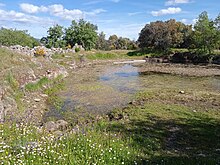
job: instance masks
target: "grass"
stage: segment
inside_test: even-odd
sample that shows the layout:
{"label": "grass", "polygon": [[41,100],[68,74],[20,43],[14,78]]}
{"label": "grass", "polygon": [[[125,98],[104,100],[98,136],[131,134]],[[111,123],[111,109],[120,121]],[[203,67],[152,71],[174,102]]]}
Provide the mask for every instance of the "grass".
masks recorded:
{"label": "grass", "polygon": [[58,138],[50,134],[44,133],[39,134],[36,127],[32,127],[24,125],[16,126],[0,126],[3,141],[0,146],[1,159],[1,163],[8,165],[9,164],[34,164],[38,165],[47,164],[61,164],[59,165],[67,164],[76,165],[80,164],[84,165],[89,164],[107,164],[111,165],[118,164],[134,164],[137,159],[138,151],[129,146],[128,145],[129,141],[122,141],[119,135],[108,132],[99,131],[98,128],[95,130],[88,129],[78,133]]}
{"label": "grass", "polygon": [[[146,88],[136,95],[132,104],[127,107],[115,110],[97,121],[95,117],[85,122],[79,129],[74,125],[66,131],[62,132],[63,136],[48,133],[37,127],[22,123],[18,124],[9,124],[5,123],[0,125],[0,164],[34,164],[38,165],[49,164],[53,165],[56,164],[84,165],[91,164],[108,164],[113,165],[126,164],[162,164],[173,165],[184,164],[188,165],[201,164],[220,164],[220,97],[218,90],[209,90],[202,80],[192,86],[186,81],[181,81],[178,88],[171,87],[179,80],[175,79],[166,86],[162,88],[157,88],[158,82],[164,82],[164,79],[154,81],[153,77],[148,77],[152,81],[149,86],[145,81]],[[45,78],[34,84],[29,84],[25,87],[30,91],[41,90],[45,83],[48,88],[43,90],[48,96],[48,102],[59,108],[62,106],[62,101],[56,94],[63,89],[62,77],[59,77],[55,80],[50,81]],[[11,89],[13,94],[17,94],[18,100],[22,98],[19,94],[18,82],[11,72],[6,79]],[[101,86],[92,86],[88,85],[80,88],[82,90],[89,90],[94,91],[99,90]],[[106,58],[101,55],[96,56],[92,59],[97,59]],[[119,55],[109,56],[108,58],[116,59]],[[185,94],[179,94],[179,88],[184,90]],[[65,114],[70,118],[70,114]],[[126,55],[121,56],[126,58]]]}
{"label": "grass", "polygon": [[[126,120],[117,121],[113,121],[112,129],[116,132],[123,132],[124,137],[134,136],[133,144],[134,146],[139,145],[138,148],[142,150],[143,153],[149,155],[142,158],[146,162],[142,164],[147,164],[146,160],[152,164],[218,164],[220,161],[220,154],[219,150],[220,146],[220,118],[219,105],[211,106],[215,99],[216,100],[220,101],[219,95],[211,92],[209,93],[198,92],[185,94],[180,96],[177,91],[169,90],[165,89],[163,90],[146,90],[136,95],[136,100],[135,105],[131,106],[131,107],[117,112],[115,116],[124,116]],[[156,141],[156,147],[151,151],[148,147],[152,148],[155,147],[151,142]],[[190,95],[194,95],[194,98],[189,98]]]}
{"label": "grass", "polygon": [[87,58],[91,60],[96,60],[97,59],[101,60],[112,59],[116,59],[120,57],[116,54],[106,53],[97,53],[93,55],[88,55]]}
{"label": "grass", "polygon": [[138,55],[133,56],[133,57],[128,54],[134,51],[124,50],[113,50],[111,51],[91,51],[86,53],[86,58],[90,60],[107,60],[122,59],[140,58],[140,56]]}
{"label": "grass", "polygon": [[46,77],[41,78],[39,81],[38,81],[35,83],[29,83],[25,85],[25,90],[29,91],[33,91],[32,92],[40,89],[45,85],[49,83],[51,81]]}
{"label": "grass", "polygon": [[[171,90],[145,90],[135,96],[135,104],[122,109],[116,109],[109,114],[107,118],[103,118],[96,122],[92,122],[80,127],[79,130],[74,127],[75,133],[70,133],[60,137],[45,132],[37,133],[38,128],[25,125],[15,126],[1,125],[1,130],[3,142],[0,146],[1,157],[6,165],[9,161],[12,164],[18,163],[29,164],[109,164],[166,164],[170,165],[187,164],[218,164],[220,161],[220,116],[219,107],[212,107],[192,106],[188,103],[187,96],[182,95],[183,99],[179,100],[178,94]],[[219,100],[219,96],[209,92],[209,98],[206,99],[207,103],[212,102],[214,98]],[[205,99],[206,95],[198,92],[196,95],[198,100]],[[171,100],[173,102],[168,104]]]}
{"label": "grass", "polygon": [[23,98],[24,94],[22,90],[21,91],[19,87],[19,83],[15,78],[14,76],[10,71],[6,77],[6,80],[8,84],[9,85],[11,90],[10,89],[10,93],[15,100],[18,108],[18,110],[23,111],[24,109],[24,107],[21,99]]}
{"label": "grass", "polygon": [[65,86],[64,85],[63,79],[62,75],[58,76],[57,78],[50,80],[49,85],[44,91],[44,93],[48,95],[48,99],[47,100],[48,104],[52,105],[54,107],[59,110],[62,106],[63,104],[63,100],[56,94],[60,91],[63,90]]}

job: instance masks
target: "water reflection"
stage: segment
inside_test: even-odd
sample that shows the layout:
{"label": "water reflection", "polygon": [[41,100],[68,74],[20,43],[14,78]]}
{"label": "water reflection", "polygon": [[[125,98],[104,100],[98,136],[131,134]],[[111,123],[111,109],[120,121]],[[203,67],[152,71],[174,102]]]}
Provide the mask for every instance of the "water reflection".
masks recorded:
{"label": "water reflection", "polygon": [[103,83],[112,87],[116,90],[120,91],[121,92],[134,93],[140,88],[139,75],[138,67],[133,66],[128,64],[120,66],[112,66],[105,69],[102,74],[99,78],[99,80]]}

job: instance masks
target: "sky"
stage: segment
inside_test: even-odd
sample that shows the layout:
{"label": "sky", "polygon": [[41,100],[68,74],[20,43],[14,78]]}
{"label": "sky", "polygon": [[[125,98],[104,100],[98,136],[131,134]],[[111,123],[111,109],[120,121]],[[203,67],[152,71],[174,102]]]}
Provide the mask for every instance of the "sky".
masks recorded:
{"label": "sky", "polygon": [[21,30],[28,30],[28,33],[36,38],[40,38],[47,35],[47,30],[52,26],[58,24],[66,27],[70,26],[72,20],[84,19],[98,26],[98,30],[99,32],[103,31],[107,37],[114,34],[136,40],[141,30],[145,24],[155,21],[160,20],[164,21],[173,18],[186,24],[194,24],[200,13],[204,11],[208,12],[210,18],[215,19],[220,12],[220,0],[71,0],[17,0],[0,0],[0,27],[11,28]]}

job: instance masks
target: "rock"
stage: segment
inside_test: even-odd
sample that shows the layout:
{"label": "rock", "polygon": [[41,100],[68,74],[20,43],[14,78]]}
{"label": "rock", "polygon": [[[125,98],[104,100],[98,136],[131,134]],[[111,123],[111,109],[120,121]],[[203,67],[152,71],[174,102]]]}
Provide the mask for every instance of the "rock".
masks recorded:
{"label": "rock", "polygon": [[19,116],[18,108],[17,105],[16,101],[12,98],[7,96],[6,95],[2,101],[4,107],[3,114],[6,119],[6,115],[8,120],[9,118],[9,120],[11,119],[18,118]]}
{"label": "rock", "polygon": [[5,92],[0,86],[0,100],[2,100],[5,93]]}
{"label": "rock", "polygon": [[58,130],[53,133],[56,137],[60,137],[63,136],[63,132]]}
{"label": "rock", "polygon": [[[32,56],[32,57],[36,55],[36,51],[39,50],[43,50],[45,54],[43,56],[47,58],[51,59],[51,56],[56,53],[60,54],[67,53],[75,53],[75,48],[79,48],[80,50],[84,50],[84,48],[80,45],[76,45],[71,49],[67,49],[65,50],[61,48],[53,48],[49,49],[44,46],[37,46],[33,48],[26,47],[28,46],[23,47],[19,45],[16,45],[8,47],[4,46],[4,47],[8,49],[16,52],[22,54],[30,56]],[[3,47],[2,45],[1,47]]]}
{"label": "rock", "polygon": [[185,94],[185,91],[181,91],[178,93],[182,94]]}
{"label": "rock", "polygon": [[80,130],[78,125],[77,125],[69,132],[73,134],[77,134]]}
{"label": "rock", "polygon": [[4,113],[4,108],[3,103],[0,99],[0,123],[3,123],[4,121],[4,116],[5,118]]}
{"label": "rock", "polygon": [[67,122],[63,120],[59,120],[57,121],[56,122],[57,128],[62,131],[69,129],[68,128],[68,122]]}
{"label": "rock", "polygon": [[52,121],[48,121],[50,122],[46,122],[44,125],[44,127],[45,131],[49,132],[53,132],[57,130],[58,128],[56,123]]}
{"label": "rock", "polygon": [[96,121],[102,120],[103,119],[102,116],[98,115],[96,117]]}
{"label": "rock", "polygon": [[44,97],[48,97],[48,95],[46,94],[42,94],[39,96],[46,98]]}
{"label": "rock", "polygon": [[131,105],[135,105],[134,106],[138,105],[138,102],[134,100],[128,103]]}
{"label": "rock", "polygon": [[36,102],[40,102],[41,100],[37,98],[33,100]]}
{"label": "rock", "polygon": [[206,155],[201,153],[197,155],[200,157],[206,157]]}

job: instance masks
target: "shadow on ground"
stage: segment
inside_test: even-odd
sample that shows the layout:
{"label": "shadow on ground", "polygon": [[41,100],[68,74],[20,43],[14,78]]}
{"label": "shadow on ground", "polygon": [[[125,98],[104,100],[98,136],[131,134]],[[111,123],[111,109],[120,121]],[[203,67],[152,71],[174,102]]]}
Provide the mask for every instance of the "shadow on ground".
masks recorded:
{"label": "shadow on ground", "polygon": [[186,118],[165,119],[152,114],[147,113],[147,112],[143,114],[144,109],[139,109],[139,112],[134,112],[139,114],[142,117],[133,116],[129,119],[118,122],[112,122],[110,129],[113,132],[121,132],[126,139],[130,138],[130,144],[134,147],[140,149],[143,154],[140,160],[139,164],[208,164],[220,164],[220,121],[216,119],[208,117],[200,116],[189,116]]}

